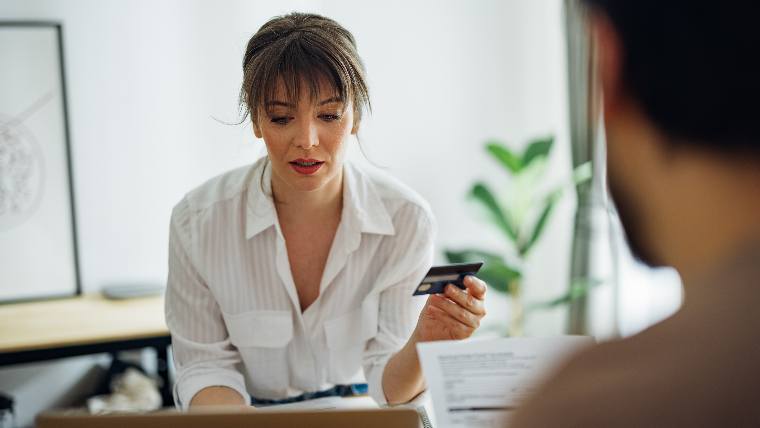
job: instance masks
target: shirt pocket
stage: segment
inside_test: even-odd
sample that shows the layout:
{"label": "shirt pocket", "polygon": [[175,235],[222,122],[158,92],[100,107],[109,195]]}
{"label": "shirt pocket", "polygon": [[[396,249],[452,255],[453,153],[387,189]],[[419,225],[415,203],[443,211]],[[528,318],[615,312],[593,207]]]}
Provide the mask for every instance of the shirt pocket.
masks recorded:
{"label": "shirt pocket", "polygon": [[238,347],[256,347],[277,348],[286,346],[293,337],[293,328],[291,311],[257,310],[236,314],[223,314],[231,342]]}
{"label": "shirt pocket", "polygon": [[325,322],[324,326],[326,342],[329,356],[329,382],[334,383],[346,383],[360,381],[361,377],[362,358],[367,342],[378,333],[379,295],[370,295],[364,299],[360,307],[348,313]]}
{"label": "shirt pocket", "polygon": [[293,324],[291,311],[257,310],[236,314],[223,314],[231,342],[238,350],[244,367],[244,375],[250,393],[259,398],[285,396],[289,383],[289,372],[287,348],[293,337]]}

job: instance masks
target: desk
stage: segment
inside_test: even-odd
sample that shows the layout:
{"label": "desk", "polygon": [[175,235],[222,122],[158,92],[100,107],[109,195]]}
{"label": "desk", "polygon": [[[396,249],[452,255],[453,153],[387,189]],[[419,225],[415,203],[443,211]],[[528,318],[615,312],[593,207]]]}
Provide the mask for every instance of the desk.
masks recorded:
{"label": "desk", "polygon": [[173,404],[170,382],[168,372],[167,349],[172,341],[164,320],[163,296],[123,300],[109,300],[96,293],[72,298],[56,300],[0,305],[0,366],[28,363],[98,353],[115,353],[119,351],[149,347],[156,349],[158,374],[162,380],[161,393],[165,406]]}

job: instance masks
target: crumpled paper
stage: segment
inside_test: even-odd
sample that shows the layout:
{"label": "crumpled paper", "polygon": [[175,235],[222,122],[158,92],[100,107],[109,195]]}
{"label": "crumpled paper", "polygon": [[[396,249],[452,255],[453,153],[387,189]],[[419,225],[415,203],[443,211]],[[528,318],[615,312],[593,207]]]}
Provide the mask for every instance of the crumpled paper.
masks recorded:
{"label": "crumpled paper", "polygon": [[89,398],[87,402],[88,411],[92,414],[98,414],[114,412],[145,412],[159,409],[162,404],[162,399],[157,385],[157,381],[147,376],[135,368],[128,368],[125,372],[115,377],[111,385],[112,394],[101,395]]}

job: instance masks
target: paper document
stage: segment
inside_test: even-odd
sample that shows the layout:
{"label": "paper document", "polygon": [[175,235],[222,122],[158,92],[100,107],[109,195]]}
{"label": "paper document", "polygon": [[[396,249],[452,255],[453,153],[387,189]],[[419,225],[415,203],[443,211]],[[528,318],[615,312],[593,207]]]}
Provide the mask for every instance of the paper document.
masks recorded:
{"label": "paper document", "polygon": [[550,338],[506,338],[478,340],[426,342],[417,345],[419,356],[434,410],[435,428],[454,428],[475,426],[485,428],[496,427],[503,428],[508,421],[510,412],[516,409],[522,399],[533,391],[539,382],[566,357],[582,348],[593,344],[593,338],[580,336],[563,336]]}

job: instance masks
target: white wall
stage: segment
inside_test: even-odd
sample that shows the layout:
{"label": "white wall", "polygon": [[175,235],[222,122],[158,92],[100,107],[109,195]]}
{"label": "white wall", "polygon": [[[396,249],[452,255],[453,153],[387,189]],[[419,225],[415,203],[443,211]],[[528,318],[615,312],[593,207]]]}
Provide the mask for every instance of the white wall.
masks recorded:
{"label": "white wall", "polygon": [[[519,149],[530,138],[551,133],[558,137],[547,182],[557,183],[569,174],[570,160],[567,125],[566,74],[561,2],[557,0],[513,1],[394,2],[357,12],[350,1],[325,1],[320,8],[311,9],[336,18],[354,33],[368,70],[375,114],[364,125],[361,138],[372,161],[383,166],[421,193],[431,204],[439,224],[438,249],[476,246],[505,250],[504,239],[479,216],[476,207],[467,203],[465,196],[475,180],[484,179],[496,188],[508,178],[483,150],[483,141],[499,137]],[[568,273],[572,196],[560,206],[543,242],[537,247],[527,274],[527,301],[560,294],[564,289]],[[563,310],[529,318],[529,332],[536,334],[558,333],[563,327]],[[506,302],[494,293],[490,310],[491,322],[507,323]]]}
{"label": "white wall", "polygon": [[[549,181],[558,182],[569,173],[564,46],[560,0],[401,1],[359,2],[344,0],[304,1],[238,1],[4,0],[0,5],[0,19],[50,19],[63,21],[83,291],[95,292],[105,283],[138,280],[164,282],[166,274],[167,229],[171,207],[186,191],[210,177],[238,165],[250,163],[263,153],[262,142],[254,141],[249,126],[226,126],[214,120],[236,121],[240,66],[246,41],[268,17],[294,10],[316,11],[335,18],[354,33],[369,74],[374,114],[363,123],[362,138],[372,161],[386,167],[430,201],[439,223],[438,248],[477,245],[498,249],[504,244],[496,232],[475,216],[474,207],[465,203],[465,195],[474,180],[483,178],[496,185],[506,177],[485,154],[481,143],[488,138],[502,138],[518,146],[531,137],[552,133],[558,138]],[[560,294],[566,285],[573,199],[565,198],[534,254],[527,280],[527,300]],[[562,310],[529,319],[529,332],[541,334],[559,333],[564,322]],[[23,382],[25,392],[40,388],[61,391],[53,374],[23,377],[14,371],[13,386]],[[490,318],[495,322],[506,317],[500,299],[492,298]],[[27,403],[21,420],[28,423],[36,407]],[[0,390],[12,379],[7,370],[0,372]]]}

